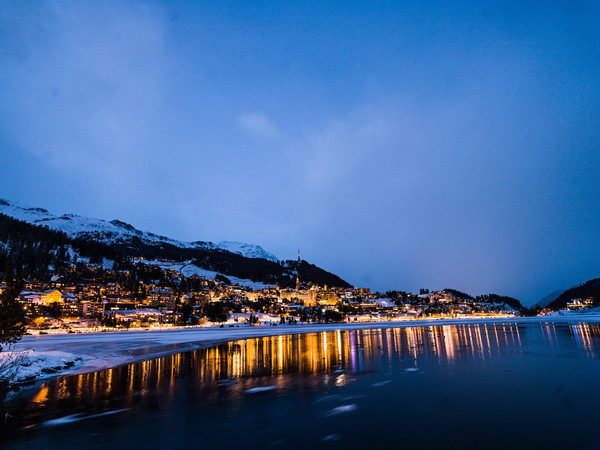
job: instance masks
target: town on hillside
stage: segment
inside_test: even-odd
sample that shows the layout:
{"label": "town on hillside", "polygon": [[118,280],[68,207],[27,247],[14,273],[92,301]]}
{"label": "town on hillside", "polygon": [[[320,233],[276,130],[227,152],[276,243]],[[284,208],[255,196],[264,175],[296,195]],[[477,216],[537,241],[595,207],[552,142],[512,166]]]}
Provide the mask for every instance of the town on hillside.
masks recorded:
{"label": "town on hillside", "polygon": [[431,292],[424,289],[418,294],[396,291],[373,293],[367,288],[345,288],[322,286],[303,282],[298,276],[294,287],[284,289],[277,286],[244,286],[233,282],[223,275],[217,274],[212,278],[194,273],[187,276],[172,267],[174,261],[149,261],[136,257],[128,270],[108,270],[101,264],[90,263],[73,265],[61,275],[53,275],[44,280],[28,279],[23,281],[17,300],[22,305],[30,332],[44,333],[50,330],[76,331],[210,325],[232,326],[269,324],[274,325],[320,322],[396,321],[423,318],[497,317],[519,315],[521,311],[499,300],[487,297],[474,298],[454,290]]}

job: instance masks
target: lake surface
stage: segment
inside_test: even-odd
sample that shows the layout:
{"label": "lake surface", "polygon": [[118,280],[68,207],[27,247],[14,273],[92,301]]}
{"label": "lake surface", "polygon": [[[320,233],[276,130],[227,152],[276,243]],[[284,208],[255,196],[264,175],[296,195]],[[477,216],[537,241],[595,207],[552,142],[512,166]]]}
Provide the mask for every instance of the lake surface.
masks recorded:
{"label": "lake surface", "polygon": [[584,323],[538,324],[479,324],[328,332],[249,339],[85,375],[66,376],[26,388],[3,405],[12,414],[1,435],[6,448],[282,448],[452,448],[596,448],[600,439],[600,325]]}

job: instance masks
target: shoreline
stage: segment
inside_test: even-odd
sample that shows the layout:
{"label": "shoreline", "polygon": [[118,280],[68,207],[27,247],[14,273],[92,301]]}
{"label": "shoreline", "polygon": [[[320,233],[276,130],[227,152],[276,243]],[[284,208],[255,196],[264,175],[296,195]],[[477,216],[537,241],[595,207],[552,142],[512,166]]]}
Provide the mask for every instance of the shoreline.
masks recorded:
{"label": "shoreline", "polygon": [[282,335],[303,334],[341,330],[361,330],[391,328],[404,328],[436,326],[509,323],[513,324],[544,323],[548,322],[559,323],[600,322],[600,314],[576,314],[554,315],[548,316],[488,318],[424,319],[385,322],[317,323],[273,326],[269,325],[252,326],[242,325],[235,327],[224,326],[183,328],[173,329],[158,329],[121,332],[120,331],[73,334],[56,334],[24,336],[14,347],[14,352],[33,351],[34,355],[61,353],[72,355],[72,360],[80,361],[78,365],[37,377],[33,382],[64,376],[85,374],[167,356],[179,353],[201,349],[233,341]]}

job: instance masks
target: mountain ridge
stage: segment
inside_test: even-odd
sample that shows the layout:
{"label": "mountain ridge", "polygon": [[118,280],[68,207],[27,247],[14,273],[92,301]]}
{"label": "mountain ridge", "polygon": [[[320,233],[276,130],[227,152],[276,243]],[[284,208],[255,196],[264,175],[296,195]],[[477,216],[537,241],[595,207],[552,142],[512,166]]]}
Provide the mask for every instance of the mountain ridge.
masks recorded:
{"label": "mountain ridge", "polygon": [[135,259],[171,261],[188,261],[198,268],[241,280],[286,288],[295,286],[297,276],[304,282],[322,286],[351,287],[349,283],[334,274],[303,260],[280,261],[274,257],[269,259],[261,257],[263,249],[258,246],[231,241],[223,241],[218,244],[203,242],[185,243],[138,230],[126,223],[116,219],[110,222],[73,215],[54,216],[42,208],[24,208],[0,199],[0,271],[4,279],[17,275],[34,276],[41,273],[56,272],[57,264],[65,270],[74,263],[63,255],[70,253],[69,248],[75,249],[91,262],[106,264],[107,258],[118,267],[130,267]]}
{"label": "mountain ridge", "polygon": [[141,231],[130,224],[119,219],[107,220],[86,217],[74,214],[64,214],[60,216],[54,215],[44,208],[22,205],[0,197],[0,213],[31,224],[45,226],[53,230],[65,232],[69,237],[76,238],[92,239],[110,245],[124,244],[131,241],[133,237],[139,238],[143,243],[151,245],[169,244],[183,249],[224,250],[251,258],[261,258],[275,262],[279,262],[278,258],[258,245],[231,241],[222,241],[217,244],[209,241],[197,241],[189,242],[181,241],[147,231]]}

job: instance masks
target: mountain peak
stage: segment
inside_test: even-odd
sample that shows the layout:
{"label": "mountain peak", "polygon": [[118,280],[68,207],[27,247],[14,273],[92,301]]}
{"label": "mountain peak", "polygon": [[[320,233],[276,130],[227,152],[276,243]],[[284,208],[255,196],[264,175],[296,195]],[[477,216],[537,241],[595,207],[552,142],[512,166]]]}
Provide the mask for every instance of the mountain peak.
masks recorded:
{"label": "mountain peak", "polygon": [[129,224],[125,222],[121,221],[117,219],[113,219],[115,220],[110,221],[110,223],[118,227],[120,227],[133,232],[138,232],[138,230],[136,228]]}
{"label": "mountain peak", "polygon": [[257,245],[244,243],[233,241],[222,241],[217,244],[218,248],[242,255],[247,257],[254,258],[261,258],[266,259],[277,262],[278,258],[266,251],[261,247]]}

